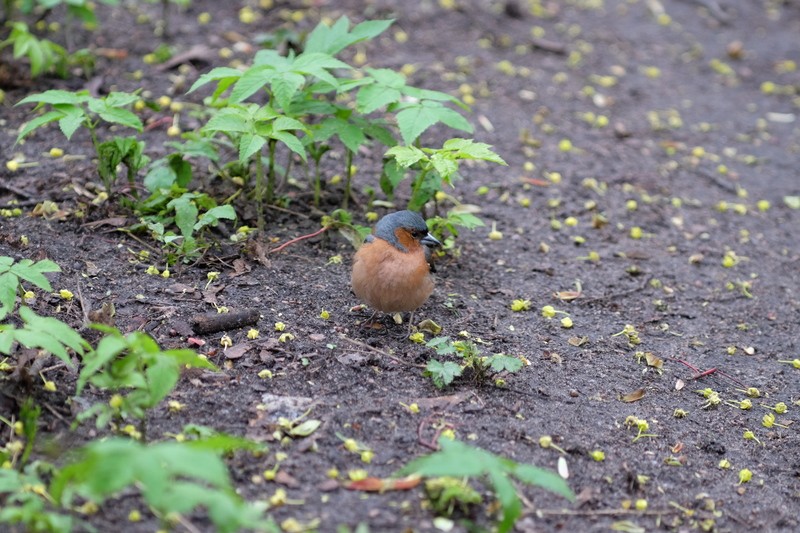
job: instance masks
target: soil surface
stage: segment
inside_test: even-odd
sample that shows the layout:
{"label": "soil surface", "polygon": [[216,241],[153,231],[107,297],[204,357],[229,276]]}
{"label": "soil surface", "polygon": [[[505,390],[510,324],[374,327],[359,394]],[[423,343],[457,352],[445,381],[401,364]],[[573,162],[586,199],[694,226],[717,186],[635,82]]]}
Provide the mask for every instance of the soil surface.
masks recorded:
{"label": "soil surface", "polygon": [[[560,452],[539,447],[539,437],[549,434],[564,452],[574,504],[543,490],[519,486],[525,505],[518,531],[745,531],[797,531],[800,527],[800,372],[784,361],[800,358],[800,212],[784,200],[800,194],[797,164],[800,153],[800,3],[776,0],[629,0],[398,2],[276,2],[250,25],[239,22],[240,2],[196,1],[171,13],[169,44],[177,54],[202,44],[210,50],[181,73],[142,61],[162,42],[152,33],[159,6],[98,7],[99,31],[73,31],[74,46],[102,49],[93,78],[6,79],[0,152],[3,162],[20,155],[40,165],[0,173],[0,205],[20,204],[24,216],[0,219],[0,255],[56,261],[62,268],[51,284],[77,294],[71,304],[41,293],[31,307],[82,329],[86,313],[112,301],[121,331],[146,330],[164,347],[189,347],[189,336],[206,341],[201,348],[223,371],[188,374],[169,398],[187,405],[178,414],[159,406],[147,418],[147,437],[158,441],[192,423],[269,442],[279,416],[296,417],[308,409],[323,425],[308,438],[270,444],[270,455],[236,455],[229,466],[239,492],[248,499],[266,499],[282,486],[295,503],[270,511],[278,522],[291,517],[325,531],[365,523],[373,531],[433,531],[435,514],[424,505],[423,489],[370,494],[345,489],[325,477],[330,468],[385,477],[429,450],[438,429],[451,425],[459,439],[514,460],[555,470]],[[505,386],[463,378],[441,391],[421,371],[435,351],[407,340],[405,323],[372,330],[358,326],[370,313],[351,309],[359,303],[348,288],[352,246],[333,231],[260,258],[258,246],[235,247],[226,239],[234,227],[217,228],[220,245],[194,264],[175,264],[168,279],[144,273],[151,264],[164,268],[157,244],[99,221],[133,215],[117,204],[92,205],[97,180],[90,159],[48,159],[50,147],[92,157],[88,136],[79,132],[68,144],[54,126],[15,146],[17,131],[32,115],[31,106],[12,106],[28,94],[53,88],[143,91],[199,104],[208,92],[184,93],[200,74],[232,60],[218,57],[222,47],[246,63],[258,48],[258,35],[282,28],[302,31],[344,14],[355,20],[395,18],[394,26],[372,43],[352,48],[370,66],[397,69],[411,64],[410,84],[473,97],[474,139],[491,144],[509,164],[466,166],[452,194],[458,201],[479,206],[487,227],[460,233],[456,252],[438,260],[435,292],[414,318],[434,320],[451,339],[465,331],[485,352],[522,356],[530,365],[504,378]],[[45,408],[43,438],[71,449],[99,435],[90,423],[69,429],[78,405],[67,402],[78,376],[64,367],[49,371],[58,392],[34,391]],[[319,229],[320,212],[311,207],[306,181],[300,177],[278,191],[289,200],[284,209],[269,209],[263,251]],[[261,338],[248,341],[247,327],[227,331],[238,350],[222,351],[219,334],[192,333],[191,318],[216,306],[259,311]],[[127,523],[128,511],[146,507],[129,494],[88,519],[98,530],[155,531],[159,522],[145,511],[142,523]],[[376,149],[357,155],[355,222],[366,225],[367,187],[376,187],[382,152]],[[168,114],[150,112],[144,138],[153,159],[166,153]],[[469,527],[462,519],[491,528],[491,493],[478,483],[485,503],[455,517],[458,532]],[[370,465],[344,449],[341,437],[353,438],[376,453]],[[764,428],[761,418],[779,401],[790,407],[776,419],[787,427]],[[31,216],[33,206],[44,200],[57,201],[62,217]],[[278,451],[286,453],[278,483],[262,479]],[[459,133],[440,128],[424,134],[423,143],[432,147]],[[570,315],[572,329],[541,314],[547,304]],[[632,415],[648,421],[650,437],[639,438],[625,420]],[[208,175],[197,186],[222,199],[227,190]],[[341,171],[342,153],[332,153],[323,170],[326,179]],[[761,391],[749,411],[735,407],[749,386]],[[329,185],[327,213],[337,206],[341,185]],[[274,323],[283,322],[294,340],[279,343]],[[255,225],[253,209],[237,205],[243,223]],[[717,390],[723,403],[713,406],[698,390]],[[180,118],[185,131],[201,124],[188,112]],[[189,517],[199,531],[212,530],[200,514]],[[621,332],[628,324],[639,333],[636,346]],[[530,311],[511,311],[516,299],[530,300]],[[201,28],[195,23],[200,12],[210,12],[212,22]],[[410,191],[401,189],[394,205],[402,209]],[[647,510],[625,509],[638,499],[647,499]],[[751,469],[753,480],[739,484],[739,470]],[[221,271],[220,279],[206,288],[208,271]],[[597,449],[606,453],[601,463],[589,456]],[[151,260],[137,260],[140,250],[150,250]],[[487,238],[493,224],[504,238]],[[742,438],[751,429],[759,441]]]}

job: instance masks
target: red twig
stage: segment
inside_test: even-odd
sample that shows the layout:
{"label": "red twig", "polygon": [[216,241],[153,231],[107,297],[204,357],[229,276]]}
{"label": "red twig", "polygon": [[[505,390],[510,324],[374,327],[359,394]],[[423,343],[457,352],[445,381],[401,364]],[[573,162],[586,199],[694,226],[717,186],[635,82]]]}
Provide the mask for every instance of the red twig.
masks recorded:
{"label": "red twig", "polygon": [[717,373],[744,388],[748,386],[736,378],[716,368],[711,368],[706,370],[702,370],[688,362],[681,359],[669,357],[670,360],[680,363],[694,371],[696,373],[692,377],[693,380],[697,380],[712,374]]}
{"label": "red twig", "polygon": [[325,226],[315,232],[292,239],[274,249],[269,251],[269,253],[275,253],[280,251],[288,246],[300,241],[318,236],[319,235],[328,230],[331,226]]}

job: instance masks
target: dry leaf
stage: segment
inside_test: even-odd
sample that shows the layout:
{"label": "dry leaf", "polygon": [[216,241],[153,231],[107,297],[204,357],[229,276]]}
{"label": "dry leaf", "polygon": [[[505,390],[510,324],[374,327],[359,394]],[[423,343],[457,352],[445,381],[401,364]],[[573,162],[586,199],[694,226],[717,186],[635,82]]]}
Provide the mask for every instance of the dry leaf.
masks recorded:
{"label": "dry leaf", "polygon": [[621,401],[626,403],[630,403],[638,401],[642,399],[645,394],[645,389],[641,388],[632,392],[621,397]]}
{"label": "dry leaf", "polygon": [[663,360],[649,352],[645,352],[645,357],[647,365],[655,368],[660,369],[663,367]]}
{"label": "dry leaf", "polygon": [[573,346],[576,347],[580,347],[589,342],[589,340],[588,336],[579,337],[575,336],[568,338],[568,343]]}
{"label": "dry leaf", "polygon": [[675,385],[675,390],[679,391],[683,389],[685,386],[685,384],[683,380],[679,379],[677,379]]}

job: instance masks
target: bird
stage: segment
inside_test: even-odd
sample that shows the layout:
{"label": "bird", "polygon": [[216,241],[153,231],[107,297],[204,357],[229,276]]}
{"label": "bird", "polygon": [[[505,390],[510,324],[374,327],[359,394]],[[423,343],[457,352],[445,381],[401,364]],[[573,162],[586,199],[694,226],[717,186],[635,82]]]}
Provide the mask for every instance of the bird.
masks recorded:
{"label": "bird", "polygon": [[353,260],[351,278],[352,289],[358,299],[365,303],[375,311],[370,321],[374,318],[378,311],[386,313],[413,312],[424,304],[433,292],[434,282],[431,273],[431,248],[441,246],[440,241],[430,234],[424,218],[417,212],[402,210],[385,215],[377,223],[372,234],[368,235],[361,247],[357,251]]}

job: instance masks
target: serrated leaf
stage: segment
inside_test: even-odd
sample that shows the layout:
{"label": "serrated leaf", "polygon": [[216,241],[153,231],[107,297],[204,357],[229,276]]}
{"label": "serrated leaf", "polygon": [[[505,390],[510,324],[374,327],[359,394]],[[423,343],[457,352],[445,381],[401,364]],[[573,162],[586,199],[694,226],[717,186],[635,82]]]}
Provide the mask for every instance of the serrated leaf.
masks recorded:
{"label": "serrated leaf", "polygon": [[496,372],[506,371],[511,373],[519,371],[522,368],[523,364],[519,358],[502,354],[496,354],[491,359],[491,369]]}
{"label": "serrated leaf", "polygon": [[438,388],[442,388],[450,384],[454,379],[462,374],[462,367],[451,361],[442,362],[435,360],[430,360],[426,366],[426,375],[430,376],[434,384]]}
{"label": "serrated leaf", "polygon": [[402,94],[398,89],[392,88],[377,84],[366,85],[360,88],[357,94],[356,99],[357,110],[361,113],[368,114],[397,102],[402,98]]}
{"label": "serrated leaf", "polygon": [[243,73],[240,76],[235,82],[229,96],[230,103],[241,103],[260,90],[265,88],[275,74],[275,68],[265,65],[260,65],[251,67]]}
{"label": "serrated leaf", "polygon": [[422,160],[426,160],[427,158],[426,154],[421,150],[415,146],[394,146],[385,152],[385,157],[391,157],[402,167],[407,168]]}
{"label": "serrated leaf", "polygon": [[245,165],[250,158],[250,157],[259,152],[266,143],[267,142],[264,137],[250,133],[243,133],[239,142],[239,161]]}
{"label": "serrated leaf", "polygon": [[399,129],[405,145],[412,145],[422,133],[435,124],[439,122],[439,118],[433,113],[431,113],[430,108],[422,105],[416,105],[408,107],[397,113],[396,118]]}

